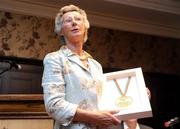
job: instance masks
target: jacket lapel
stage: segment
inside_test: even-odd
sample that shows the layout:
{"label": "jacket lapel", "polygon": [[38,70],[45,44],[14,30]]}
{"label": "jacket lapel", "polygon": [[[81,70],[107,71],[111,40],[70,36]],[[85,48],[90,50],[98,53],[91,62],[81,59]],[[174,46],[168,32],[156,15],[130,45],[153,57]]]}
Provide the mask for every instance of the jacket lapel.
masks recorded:
{"label": "jacket lapel", "polygon": [[[88,70],[82,63],[76,54],[74,53],[69,49],[64,46],[62,46],[60,50],[61,50],[66,58],[70,61],[78,65],[84,69],[88,71]],[[87,53],[86,52],[86,54],[87,54]]]}

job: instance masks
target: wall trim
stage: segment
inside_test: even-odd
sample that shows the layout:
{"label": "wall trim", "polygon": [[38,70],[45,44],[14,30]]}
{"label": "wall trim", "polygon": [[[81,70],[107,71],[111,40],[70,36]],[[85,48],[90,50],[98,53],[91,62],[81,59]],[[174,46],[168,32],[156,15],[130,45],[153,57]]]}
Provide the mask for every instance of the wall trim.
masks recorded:
{"label": "wall trim", "polygon": [[165,12],[169,13],[176,14],[180,15],[180,1],[178,0],[104,0],[108,2],[122,4],[136,7],[147,8],[145,9],[150,9],[158,11]]}

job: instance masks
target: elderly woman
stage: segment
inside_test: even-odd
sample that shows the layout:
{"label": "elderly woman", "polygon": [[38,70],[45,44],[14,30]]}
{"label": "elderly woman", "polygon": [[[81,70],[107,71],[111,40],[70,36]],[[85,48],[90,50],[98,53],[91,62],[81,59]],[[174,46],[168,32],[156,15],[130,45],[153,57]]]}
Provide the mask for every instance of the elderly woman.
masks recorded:
{"label": "elderly woman", "polygon": [[[101,92],[101,88],[103,84],[103,74],[101,65],[95,60],[88,53],[83,50],[83,45],[87,39],[87,34],[89,27],[89,23],[85,11],[76,6],[72,5],[68,5],[61,8],[55,19],[55,32],[60,36],[61,42],[65,44],[58,51],[48,54],[44,59],[44,71],[42,80],[42,84],[44,93],[45,106],[48,113],[55,120],[54,129],[105,129],[113,127],[119,129],[121,121],[114,116],[113,114],[117,113],[117,111],[98,111],[97,105],[98,97]],[[136,125],[136,120],[127,121],[127,125],[128,125],[130,129],[135,129],[137,124]]]}

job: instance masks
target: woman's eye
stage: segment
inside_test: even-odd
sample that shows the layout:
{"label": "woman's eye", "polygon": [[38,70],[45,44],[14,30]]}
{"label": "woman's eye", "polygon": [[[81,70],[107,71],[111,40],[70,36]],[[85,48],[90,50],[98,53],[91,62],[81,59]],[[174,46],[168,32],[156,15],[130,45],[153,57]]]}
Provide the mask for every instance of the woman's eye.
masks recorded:
{"label": "woman's eye", "polygon": [[75,18],[70,18],[64,19],[64,23],[70,23],[74,21],[82,21],[82,18],[80,17],[73,17]]}
{"label": "woman's eye", "polygon": [[72,19],[66,19],[65,18],[64,23],[68,23],[72,22]]}
{"label": "woman's eye", "polygon": [[83,19],[79,17],[76,18],[77,21],[81,21]]}

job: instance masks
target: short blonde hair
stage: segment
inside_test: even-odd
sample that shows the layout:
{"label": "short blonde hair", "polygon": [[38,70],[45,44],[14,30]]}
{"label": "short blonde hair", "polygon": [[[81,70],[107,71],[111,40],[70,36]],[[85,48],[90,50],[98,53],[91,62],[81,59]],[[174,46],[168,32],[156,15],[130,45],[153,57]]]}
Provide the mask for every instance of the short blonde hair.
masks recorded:
{"label": "short blonde hair", "polygon": [[[54,30],[59,36],[62,28],[63,18],[62,18],[65,13],[75,11],[79,12],[83,17],[85,25],[85,30],[86,28],[84,38],[84,43],[86,42],[88,37],[87,35],[89,27],[90,27],[88,19],[87,20],[87,15],[85,11],[74,5],[69,5],[62,7],[57,14],[55,18],[55,30]],[[65,41],[63,36],[60,36],[60,41],[64,43],[65,45]]]}

